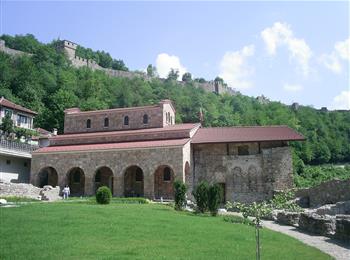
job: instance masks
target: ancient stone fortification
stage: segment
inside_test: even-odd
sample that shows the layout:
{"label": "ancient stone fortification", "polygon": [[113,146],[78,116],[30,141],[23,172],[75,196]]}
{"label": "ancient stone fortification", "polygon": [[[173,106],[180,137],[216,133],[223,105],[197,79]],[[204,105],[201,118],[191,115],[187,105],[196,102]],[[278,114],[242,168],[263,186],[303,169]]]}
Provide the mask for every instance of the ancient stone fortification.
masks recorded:
{"label": "ancient stone fortification", "polygon": [[307,204],[306,206],[314,207],[326,204],[333,204],[342,201],[346,201],[350,200],[350,179],[345,180],[333,180],[326,182],[320,184],[320,185],[310,188],[305,189],[301,189],[296,192],[296,197],[298,197]]}
{"label": "ancient stone fortification", "polygon": [[16,50],[9,48],[5,46],[5,41],[0,39],[0,51],[7,53],[7,54],[16,56],[17,55],[32,55],[32,54]]}
{"label": "ancient stone fortification", "polygon": [[[137,77],[142,78],[146,80],[152,79],[145,74],[127,71],[123,71],[104,68],[100,66],[93,60],[86,59],[76,56],[76,49],[78,46],[77,44],[67,40],[62,40],[58,46],[60,49],[65,51],[73,66],[77,67],[77,68],[85,66],[90,68],[93,70],[100,70],[113,77],[118,77],[133,78]],[[195,87],[201,88],[207,92],[213,92],[219,94],[227,93],[233,95],[237,93],[230,88],[224,86],[218,82],[210,81],[204,83],[194,82]],[[177,83],[184,85],[187,83],[180,81]]]}

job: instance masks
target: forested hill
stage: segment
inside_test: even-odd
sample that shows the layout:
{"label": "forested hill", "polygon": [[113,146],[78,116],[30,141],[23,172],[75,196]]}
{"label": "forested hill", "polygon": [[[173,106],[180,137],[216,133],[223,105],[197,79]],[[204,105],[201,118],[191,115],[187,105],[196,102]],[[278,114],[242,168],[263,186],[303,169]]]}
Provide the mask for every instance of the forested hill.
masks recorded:
{"label": "forested hill", "polygon": [[[141,79],[112,78],[99,71],[92,71],[86,68],[74,69],[64,55],[56,50],[55,40],[49,44],[41,44],[32,35],[20,36],[15,37],[4,35],[0,38],[4,39],[8,47],[34,54],[30,56],[10,56],[2,52],[0,54],[0,95],[14,102],[29,108],[39,113],[35,120],[35,125],[49,130],[57,127],[61,133],[63,128],[64,109],[77,106],[84,110],[124,107],[145,105],[158,103],[161,99],[168,98],[174,101],[177,113],[176,122],[198,122],[199,107],[203,108],[205,126],[269,125],[288,125],[303,134],[307,138],[306,142],[293,143],[296,153],[304,163],[350,162],[350,112],[331,111],[327,112],[322,112],[308,106],[301,106],[295,111],[288,106],[278,102],[271,102],[267,104],[261,104],[254,98],[241,95],[232,96],[207,93],[200,89],[194,88],[190,80],[185,86],[178,84],[173,80],[160,81],[156,78],[150,81],[145,81]],[[303,164],[296,156],[295,162]]]}

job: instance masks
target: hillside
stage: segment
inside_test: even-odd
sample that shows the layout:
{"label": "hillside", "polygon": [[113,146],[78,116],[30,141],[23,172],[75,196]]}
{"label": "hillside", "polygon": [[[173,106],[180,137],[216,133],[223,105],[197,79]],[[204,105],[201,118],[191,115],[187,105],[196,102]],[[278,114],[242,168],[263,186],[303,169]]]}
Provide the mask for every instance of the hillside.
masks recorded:
{"label": "hillside", "polygon": [[49,44],[43,44],[37,41],[33,35],[11,37],[3,34],[0,38],[4,39],[8,47],[34,54],[30,56],[26,55],[10,56],[0,51],[0,95],[12,101],[25,106],[39,113],[35,121],[35,126],[51,130],[57,127],[61,133],[63,128],[64,109],[77,106],[84,110],[136,106],[154,104],[165,98],[173,100],[177,110],[176,122],[199,122],[198,115],[201,106],[204,110],[204,126],[268,125],[288,125],[305,135],[308,141],[291,144],[295,147],[295,164],[300,172],[303,164],[338,163],[350,161],[350,111],[319,111],[311,107],[301,106],[296,110],[279,102],[271,102],[267,104],[261,104],[254,98],[239,94],[234,96],[209,93],[194,87],[193,83],[189,82],[184,85],[172,80],[161,81],[155,78],[151,80],[146,80],[139,78],[112,78],[100,71],[95,71],[85,68],[75,69],[63,53],[56,50],[54,41]]}

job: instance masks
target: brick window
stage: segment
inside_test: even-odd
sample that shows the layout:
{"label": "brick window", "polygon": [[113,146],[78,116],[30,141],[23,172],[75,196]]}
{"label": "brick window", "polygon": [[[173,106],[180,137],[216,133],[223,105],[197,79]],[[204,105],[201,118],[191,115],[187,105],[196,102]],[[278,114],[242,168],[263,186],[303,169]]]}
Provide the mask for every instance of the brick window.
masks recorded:
{"label": "brick window", "polygon": [[91,119],[88,119],[86,122],[86,128],[90,129],[91,127]]}
{"label": "brick window", "polygon": [[25,167],[29,166],[28,165],[27,161],[26,163],[25,161],[23,165],[25,166],[23,167]]}
{"label": "brick window", "polygon": [[109,118],[105,118],[104,121],[104,127],[109,127]]}
{"label": "brick window", "polygon": [[126,116],[124,118],[124,125],[129,125],[129,118],[130,117]]}
{"label": "brick window", "polygon": [[169,167],[165,167],[164,169],[163,176],[163,181],[171,181],[171,171]]}
{"label": "brick window", "polygon": [[148,124],[148,116],[146,113],[143,117],[143,124]]}
{"label": "brick window", "polygon": [[140,182],[143,181],[143,173],[141,169],[139,168],[136,169],[135,180],[136,182]]}
{"label": "brick window", "polygon": [[11,164],[11,160],[6,160],[6,164],[10,165]]}
{"label": "brick window", "polygon": [[246,145],[242,146],[238,146],[238,155],[249,155],[249,147]]}

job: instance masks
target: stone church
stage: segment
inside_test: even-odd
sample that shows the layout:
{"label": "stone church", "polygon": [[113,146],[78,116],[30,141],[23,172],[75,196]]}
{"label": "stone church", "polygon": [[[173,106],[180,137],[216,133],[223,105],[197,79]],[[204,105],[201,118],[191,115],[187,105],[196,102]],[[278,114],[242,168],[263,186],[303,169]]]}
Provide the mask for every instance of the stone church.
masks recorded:
{"label": "stone church", "polygon": [[288,141],[301,141],[305,138],[287,126],[220,127],[204,128],[198,123],[175,124],[175,108],[170,100],[161,100],[158,105],[91,111],[80,111],[79,107],[65,110],[64,134],[51,137],[49,146],[36,150],[33,154],[31,168],[31,183],[37,186],[51,185],[56,186],[70,185],[72,196],[93,195],[99,186],[105,185],[111,188],[113,196],[140,196],[152,199],[173,199],[173,184],[175,179],[182,180],[188,187],[188,195],[191,196],[191,191],[202,180],[219,183],[223,187],[225,200],[247,202],[270,198],[275,190],[283,190],[292,186],[292,158]]}

